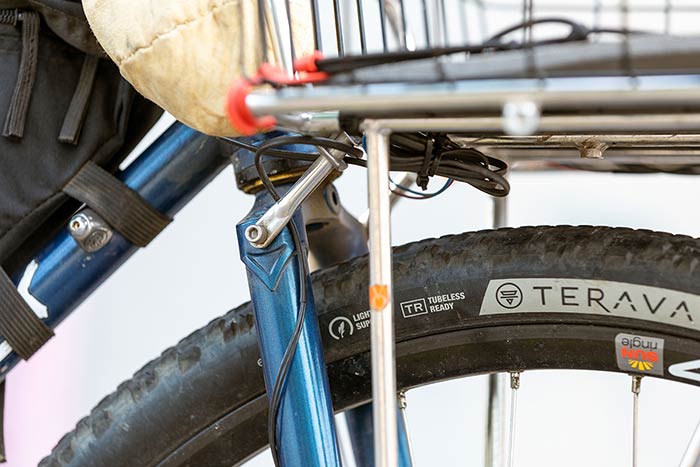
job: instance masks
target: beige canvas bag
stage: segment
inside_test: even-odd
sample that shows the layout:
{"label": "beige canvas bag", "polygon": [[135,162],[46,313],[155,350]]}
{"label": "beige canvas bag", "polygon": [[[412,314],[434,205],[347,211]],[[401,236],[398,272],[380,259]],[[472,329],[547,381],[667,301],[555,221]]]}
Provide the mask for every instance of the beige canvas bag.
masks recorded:
{"label": "beige canvas bag", "polygon": [[[184,123],[204,133],[219,136],[235,136],[225,112],[226,93],[234,79],[255,74],[262,57],[262,33],[259,26],[258,0],[83,0],[86,16],[98,40],[107,53],[118,66],[123,76],[140,92]],[[313,32],[309,0],[291,0],[295,49],[300,54],[313,52]],[[270,49],[269,57],[274,61],[274,55]],[[269,38],[271,32],[265,28]]]}

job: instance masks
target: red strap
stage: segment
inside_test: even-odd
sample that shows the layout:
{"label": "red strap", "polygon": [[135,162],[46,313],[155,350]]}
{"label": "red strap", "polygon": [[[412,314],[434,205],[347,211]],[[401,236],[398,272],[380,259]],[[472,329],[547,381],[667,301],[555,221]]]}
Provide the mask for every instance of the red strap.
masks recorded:
{"label": "red strap", "polygon": [[311,54],[303,57],[301,57],[294,62],[294,67],[295,71],[300,72],[314,73],[319,71],[316,62],[325,58],[322,52],[317,50]]}
{"label": "red strap", "polygon": [[268,131],[274,128],[276,124],[276,119],[272,116],[267,116],[256,118],[249,109],[246,103],[246,98],[252,90],[251,82],[246,79],[240,79],[235,81],[229,90],[227,97],[226,111],[233,128],[242,135],[248,136],[263,132]]}
{"label": "red strap", "polygon": [[274,84],[290,86],[304,84],[319,82],[326,80],[329,76],[327,73],[318,71],[315,63],[320,55],[320,51],[313,55],[300,59],[295,62],[295,75],[290,77],[285,70],[278,66],[267,63],[261,65],[258,71],[258,76],[266,82]]}
{"label": "red strap", "polygon": [[267,63],[262,64],[258,69],[258,73],[253,79],[240,79],[234,82],[229,91],[227,96],[226,111],[233,128],[242,135],[252,135],[262,132],[272,130],[276,124],[276,120],[273,116],[255,117],[246,104],[246,99],[252,90],[252,85],[266,83],[288,86],[318,82],[328,79],[328,73],[318,71],[315,61],[323,59],[323,55],[319,50],[314,53],[296,60],[294,64],[295,75],[290,77],[287,72],[278,66]]}

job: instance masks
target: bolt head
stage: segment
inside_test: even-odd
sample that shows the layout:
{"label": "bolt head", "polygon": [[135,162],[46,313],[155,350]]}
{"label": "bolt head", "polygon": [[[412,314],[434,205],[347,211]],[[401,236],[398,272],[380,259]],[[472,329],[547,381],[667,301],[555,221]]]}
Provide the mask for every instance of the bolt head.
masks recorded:
{"label": "bolt head", "polygon": [[246,228],[245,232],[245,236],[248,241],[252,243],[256,243],[256,244],[264,242],[267,236],[267,232],[264,227],[256,225],[251,225]]}
{"label": "bolt head", "polygon": [[88,231],[90,226],[90,222],[88,218],[83,214],[77,214],[70,220],[69,225],[69,229],[72,234],[79,237],[85,235]]}

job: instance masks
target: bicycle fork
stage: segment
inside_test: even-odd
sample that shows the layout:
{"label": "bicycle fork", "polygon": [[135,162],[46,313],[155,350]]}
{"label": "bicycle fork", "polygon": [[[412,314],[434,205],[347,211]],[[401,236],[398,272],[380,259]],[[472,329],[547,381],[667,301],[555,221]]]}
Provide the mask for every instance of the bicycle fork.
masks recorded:
{"label": "bicycle fork", "polygon": [[[333,467],[341,465],[334,426],[333,413],[320,336],[309,277],[299,277],[298,261],[302,259],[297,253],[288,227],[283,228],[278,236],[264,248],[253,247],[246,238],[245,232],[248,227],[255,224],[274,203],[269,195],[260,193],[250,214],[236,226],[241,257],[246,266],[251,297],[253,304],[267,392],[271,394],[286,348],[292,337],[300,309],[300,287],[306,287],[308,300],[304,325],[286,381],[286,385],[278,414],[278,447],[280,462],[285,466],[314,466]],[[296,223],[304,248],[307,242],[302,217],[298,214],[290,220]]]}
{"label": "bicycle fork", "polygon": [[[293,334],[300,308],[300,287],[306,287],[308,296],[304,326],[286,381],[286,386],[278,416],[278,452],[282,466],[340,466],[340,459],[322,347],[309,276],[299,277],[299,260],[306,260],[306,253],[297,254],[287,221],[295,223],[305,250],[307,242],[305,224],[299,209],[302,201],[334,188],[329,184],[325,190],[315,190],[327,176],[326,170],[338,169],[341,156],[326,152],[294,186],[277,187],[288,194],[276,203],[264,192],[258,193],[252,211],[237,226],[240,255],[247,268],[248,279],[255,315],[267,393],[271,394],[286,348]],[[334,216],[324,232],[314,231],[315,257],[317,265],[326,266],[367,252],[366,236],[361,225],[338,205]],[[358,465],[374,466],[372,439],[371,412],[372,404],[349,411],[348,416],[350,435]],[[405,428],[402,418],[398,420],[400,442],[393,457],[404,467],[411,465]],[[338,243],[338,229],[344,230],[341,237],[349,241]],[[329,204],[310,201],[305,206]],[[393,412],[398,417],[394,395]],[[378,423],[382,430],[388,428],[386,424]],[[281,226],[279,219],[285,217]]]}

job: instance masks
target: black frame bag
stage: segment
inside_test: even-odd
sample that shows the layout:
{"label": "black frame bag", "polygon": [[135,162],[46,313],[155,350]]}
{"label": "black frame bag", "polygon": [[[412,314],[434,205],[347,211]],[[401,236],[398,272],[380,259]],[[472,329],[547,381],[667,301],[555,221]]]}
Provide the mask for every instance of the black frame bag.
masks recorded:
{"label": "black frame bag", "polygon": [[41,245],[64,224],[80,204],[64,193],[64,187],[90,160],[111,173],[163,112],[136,92],[120,75],[116,66],[108,60],[92,35],[79,2],[64,0],[0,0],[0,160],[0,264],[9,275],[26,263]]}
{"label": "black frame bag", "polygon": [[[112,174],[123,159],[153,125],[163,111],[139,95],[120,75],[116,66],[108,60],[92,35],[79,2],[66,0],[0,0],[0,335],[20,357],[28,360],[54,333],[22,299],[11,279],[59,229],[65,228],[69,218],[82,204],[86,204],[112,222],[114,228],[135,244],[144,245],[170,220],[153,209],[141,198],[118,181]],[[2,432],[2,400],[4,381],[0,381],[0,463],[5,459]],[[156,226],[145,235],[125,235],[132,231],[143,234],[143,225]]]}

